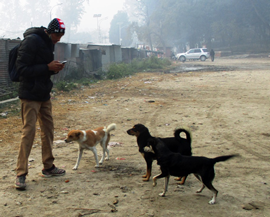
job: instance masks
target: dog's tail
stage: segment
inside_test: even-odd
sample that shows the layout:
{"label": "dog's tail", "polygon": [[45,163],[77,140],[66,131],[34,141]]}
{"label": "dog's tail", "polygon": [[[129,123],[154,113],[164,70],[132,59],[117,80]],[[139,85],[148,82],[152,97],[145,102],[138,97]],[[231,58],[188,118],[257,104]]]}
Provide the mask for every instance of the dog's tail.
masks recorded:
{"label": "dog's tail", "polygon": [[215,165],[215,163],[229,160],[231,158],[239,156],[238,154],[233,154],[235,155],[226,155],[217,157],[212,159],[214,163]]}
{"label": "dog's tail", "polygon": [[108,125],[106,129],[107,133],[111,133],[109,132],[116,129],[116,125],[117,124],[113,123],[109,125]]}
{"label": "dog's tail", "polygon": [[174,135],[177,140],[181,140],[182,138],[180,137],[180,133],[183,132],[186,134],[186,139],[191,146],[192,138],[191,133],[188,129],[181,127],[183,128],[179,128],[174,131]]}

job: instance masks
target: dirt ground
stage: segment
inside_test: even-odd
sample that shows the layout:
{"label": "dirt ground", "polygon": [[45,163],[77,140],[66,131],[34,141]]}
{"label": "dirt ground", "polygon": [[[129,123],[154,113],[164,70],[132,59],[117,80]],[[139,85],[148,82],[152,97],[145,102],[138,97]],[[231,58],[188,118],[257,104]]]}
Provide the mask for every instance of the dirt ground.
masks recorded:
{"label": "dirt ground", "polygon": [[[55,93],[52,99],[54,107],[55,135],[54,150],[56,166],[66,169],[67,173],[64,177],[50,178],[39,177],[42,168],[41,157],[41,145],[39,137],[39,128],[37,124],[37,134],[29,161],[29,174],[26,181],[28,190],[19,191],[14,188],[16,162],[21,133],[21,120],[19,116],[8,116],[0,119],[0,167],[1,171],[0,182],[0,216],[43,216],[116,216],[188,216],[251,217],[270,216],[270,172],[269,168],[270,158],[270,118],[269,114],[270,102],[269,98],[270,58],[252,58],[240,57],[218,58],[214,61],[179,63],[177,70],[152,73],[140,73],[120,80],[102,81],[69,93]],[[142,177],[145,173],[146,165],[138,150],[136,139],[125,132],[138,122],[147,126],[153,136],[167,137],[173,135],[173,130],[179,126],[188,126],[192,133],[192,145],[193,155],[212,157],[223,155],[238,153],[240,157],[216,164],[216,177],[213,184],[219,191],[216,205],[209,205],[212,194],[207,188],[200,194],[195,193],[201,186],[194,176],[190,175],[182,187],[171,177],[166,197],[157,196],[163,191],[164,179],[159,179],[156,187],[152,187],[152,179],[148,182],[143,182]],[[77,158],[77,143],[66,144],[63,140],[70,129],[91,129],[112,123],[117,123],[117,128],[111,137],[110,150],[110,160],[105,162],[100,169],[95,168],[93,153],[85,150],[78,170],[72,170]],[[159,173],[159,166],[154,161],[152,176]],[[99,158],[102,151],[98,146]]]}

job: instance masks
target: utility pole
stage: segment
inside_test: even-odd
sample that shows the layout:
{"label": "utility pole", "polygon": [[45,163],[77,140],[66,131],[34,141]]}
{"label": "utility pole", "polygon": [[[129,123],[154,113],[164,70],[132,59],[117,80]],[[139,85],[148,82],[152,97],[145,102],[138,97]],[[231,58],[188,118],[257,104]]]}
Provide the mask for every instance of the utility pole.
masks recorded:
{"label": "utility pole", "polygon": [[101,14],[94,14],[93,17],[96,18],[97,18],[97,30],[98,40],[100,43],[101,39],[100,26],[99,25],[98,18],[99,18],[103,15]]}

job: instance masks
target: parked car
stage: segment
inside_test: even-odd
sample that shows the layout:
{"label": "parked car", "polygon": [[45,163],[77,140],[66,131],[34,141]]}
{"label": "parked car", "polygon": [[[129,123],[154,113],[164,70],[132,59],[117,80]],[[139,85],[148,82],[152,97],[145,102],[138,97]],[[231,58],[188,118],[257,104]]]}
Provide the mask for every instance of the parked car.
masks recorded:
{"label": "parked car", "polygon": [[189,59],[195,60],[199,60],[204,61],[208,58],[209,58],[210,55],[207,49],[208,48],[194,48],[189,50],[185,53],[180,53],[176,54],[177,61],[178,60],[179,60],[183,62],[184,62]]}

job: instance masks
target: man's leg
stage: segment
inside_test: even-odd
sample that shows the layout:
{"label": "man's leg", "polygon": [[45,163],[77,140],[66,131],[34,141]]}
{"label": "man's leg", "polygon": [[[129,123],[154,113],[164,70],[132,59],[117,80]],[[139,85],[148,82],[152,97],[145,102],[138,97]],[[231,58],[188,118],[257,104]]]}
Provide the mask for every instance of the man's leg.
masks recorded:
{"label": "man's leg", "polygon": [[28,159],[30,154],[34,139],[36,130],[36,125],[37,117],[40,105],[40,103],[38,102],[27,100],[21,100],[21,112],[23,127],[22,129],[21,144],[19,151],[17,163],[17,176],[23,176],[28,174]]}
{"label": "man's leg", "polygon": [[64,169],[60,169],[56,167],[53,163],[54,162],[54,158],[52,153],[52,149],[54,134],[54,127],[52,115],[52,105],[50,99],[49,101],[43,102],[39,113],[38,118],[40,125],[41,130],[42,150],[42,159],[44,167],[42,171],[42,176],[46,178],[54,176],[62,176],[66,173]]}
{"label": "man's leg", "polygon": [[54,136],[54,127],[52,115],[52,105],[50,100],[49,100],[45,102],[42,102],[38,118],[41,130],[42,151],[42,160],[44,167],[45,170],[49,169],[53,167],[54,157],[53,158],[52,148]]}

